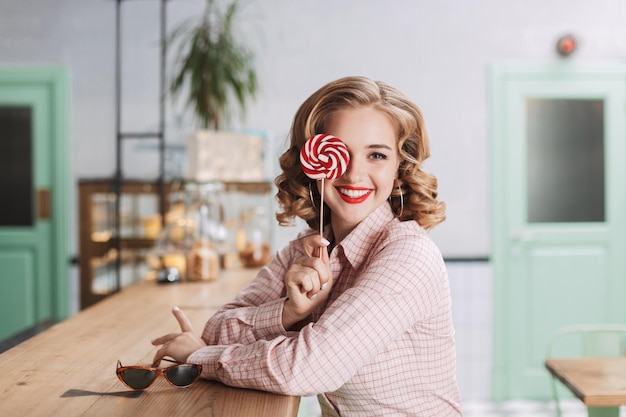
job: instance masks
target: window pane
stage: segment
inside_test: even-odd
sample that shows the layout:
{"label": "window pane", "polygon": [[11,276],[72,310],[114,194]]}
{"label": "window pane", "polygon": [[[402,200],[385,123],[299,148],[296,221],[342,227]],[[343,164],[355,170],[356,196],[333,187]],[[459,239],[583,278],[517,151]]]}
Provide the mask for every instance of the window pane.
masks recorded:
{"label": "window pane", "polygon": [[0,202],[0,226],[30,226],[34,223],[33,206],[32,150],[31,113],[31,107],[14,107],[0,106]]}
{"label": "window pane", "polygon": [[528,177],[528,222],[604,222],[605,216],[603,100],[569,99],[530,99],[526,101],[527,113]]}

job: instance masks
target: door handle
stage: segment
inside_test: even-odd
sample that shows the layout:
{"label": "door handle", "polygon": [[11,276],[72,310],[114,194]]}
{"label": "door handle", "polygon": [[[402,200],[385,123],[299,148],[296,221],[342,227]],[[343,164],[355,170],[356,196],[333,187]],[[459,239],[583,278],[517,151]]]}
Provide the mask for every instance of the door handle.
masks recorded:
{"label": "door handle", "polygon": [[37,218],[41,220],[49,220],[51,217],[51,194],[49,189],[44,188],[37,191]]}

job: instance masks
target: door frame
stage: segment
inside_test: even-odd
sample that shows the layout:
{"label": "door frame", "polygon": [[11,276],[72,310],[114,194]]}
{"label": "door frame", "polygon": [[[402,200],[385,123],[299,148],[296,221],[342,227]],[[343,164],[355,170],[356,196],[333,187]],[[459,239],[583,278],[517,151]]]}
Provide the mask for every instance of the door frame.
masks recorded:
{"label": "door frame", "polygon": [[70,315],[70,254],[69,250],[70,222],[70,174],[69,119],[69,69],[62,66],[2,66],[0,70],[0,83],[14,87],[22,85],[37,85],[44,88],[49,93],[50,103],[51,128],[49,133],[51,154],[50,159],[52,176],[51,181],[51,216],[50,220],[51,232],[51,257],[50,286],[52,293],[50,299],[52,310],[52,320],[61,321]]}
{"label": "door frame", "polygon": [[[492,381],[492,400],[500,401],[512,398],[510,385],[510,353],[512,349],[510,334],[517,330],[511,329],[513,314],[508,307],[511,295],[510,284],[507,279],[511,266],[510,215],[508,186],[512,183],[509,174],[511,161],[507,157],[510,146],[506,129],[509,124],[507,109],[507,83],[515,81],[543,79],[545,81],[571,79],[605,79],[626,83],[626,65],[617,63],[581,64],[563,61],[551,63],[495,63],[490,66],[489,77],[490,151],[491,221],[491,256],[493,276],[493,358]],[[613,225],[624,226],[624,219],[611,219]],[[621,156],[626,162],[626,155]],[[626,319],[620,316],[620,320]]]}

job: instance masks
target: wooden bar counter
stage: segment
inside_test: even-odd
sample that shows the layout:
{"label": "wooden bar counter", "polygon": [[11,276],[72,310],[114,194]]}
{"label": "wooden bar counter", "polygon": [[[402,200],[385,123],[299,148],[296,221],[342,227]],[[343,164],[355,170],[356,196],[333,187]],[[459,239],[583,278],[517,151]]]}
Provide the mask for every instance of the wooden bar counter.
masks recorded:
{"label": "wooden bar counter", "polygon": [[118,358],[125,365],[149,365],[156,350],[150,342],[154,337],[181,331],[171,312],[172,306],[179,306],[188,316],[197,332],[201,332],[205,321],[223,304],[229,300],[254,277],[256,270],[222,271],[218,280],[207,283],[189,283],[167,284],[143,283],[131,286],[16,346],[0,355],[0,417],[47,416],[194,416],[198,415],[228,417],[296,416],[300,398],[229,387],[222,384],[201,379],[187,389],[174,388],[162,376],[146,391],[130,391],[119,382],[115,371]]}

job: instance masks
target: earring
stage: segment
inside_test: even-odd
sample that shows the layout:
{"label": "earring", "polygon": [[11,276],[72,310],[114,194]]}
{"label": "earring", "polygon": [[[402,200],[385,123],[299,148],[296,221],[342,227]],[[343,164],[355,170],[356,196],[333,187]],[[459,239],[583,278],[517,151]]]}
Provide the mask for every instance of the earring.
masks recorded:
{"label": "earring", "polygon": [[[402,216],[404,208],[403,193],[399,182],[398,180],[397,184],[400,200],[400,213],[395,216],[399,218]],[[388,199],[390,204],[391,204],[391,196],[392,198],[391,194]]]}
{"label": "earring", "polygon": [[399,183],[398,185],[398,189],[400,193],[400,197],[401,207],[400,214],[399,212],[398,217],[402,217],[404,207],[403,194],[402,190]]}
{"label": "earring", "polygon": [[309,187],[309,194],[311,202],[312,205],[315,210],[319,211],[319,210],[316,206],[312,191],[311,184],[311,182],[310,181],[308,185]]}

